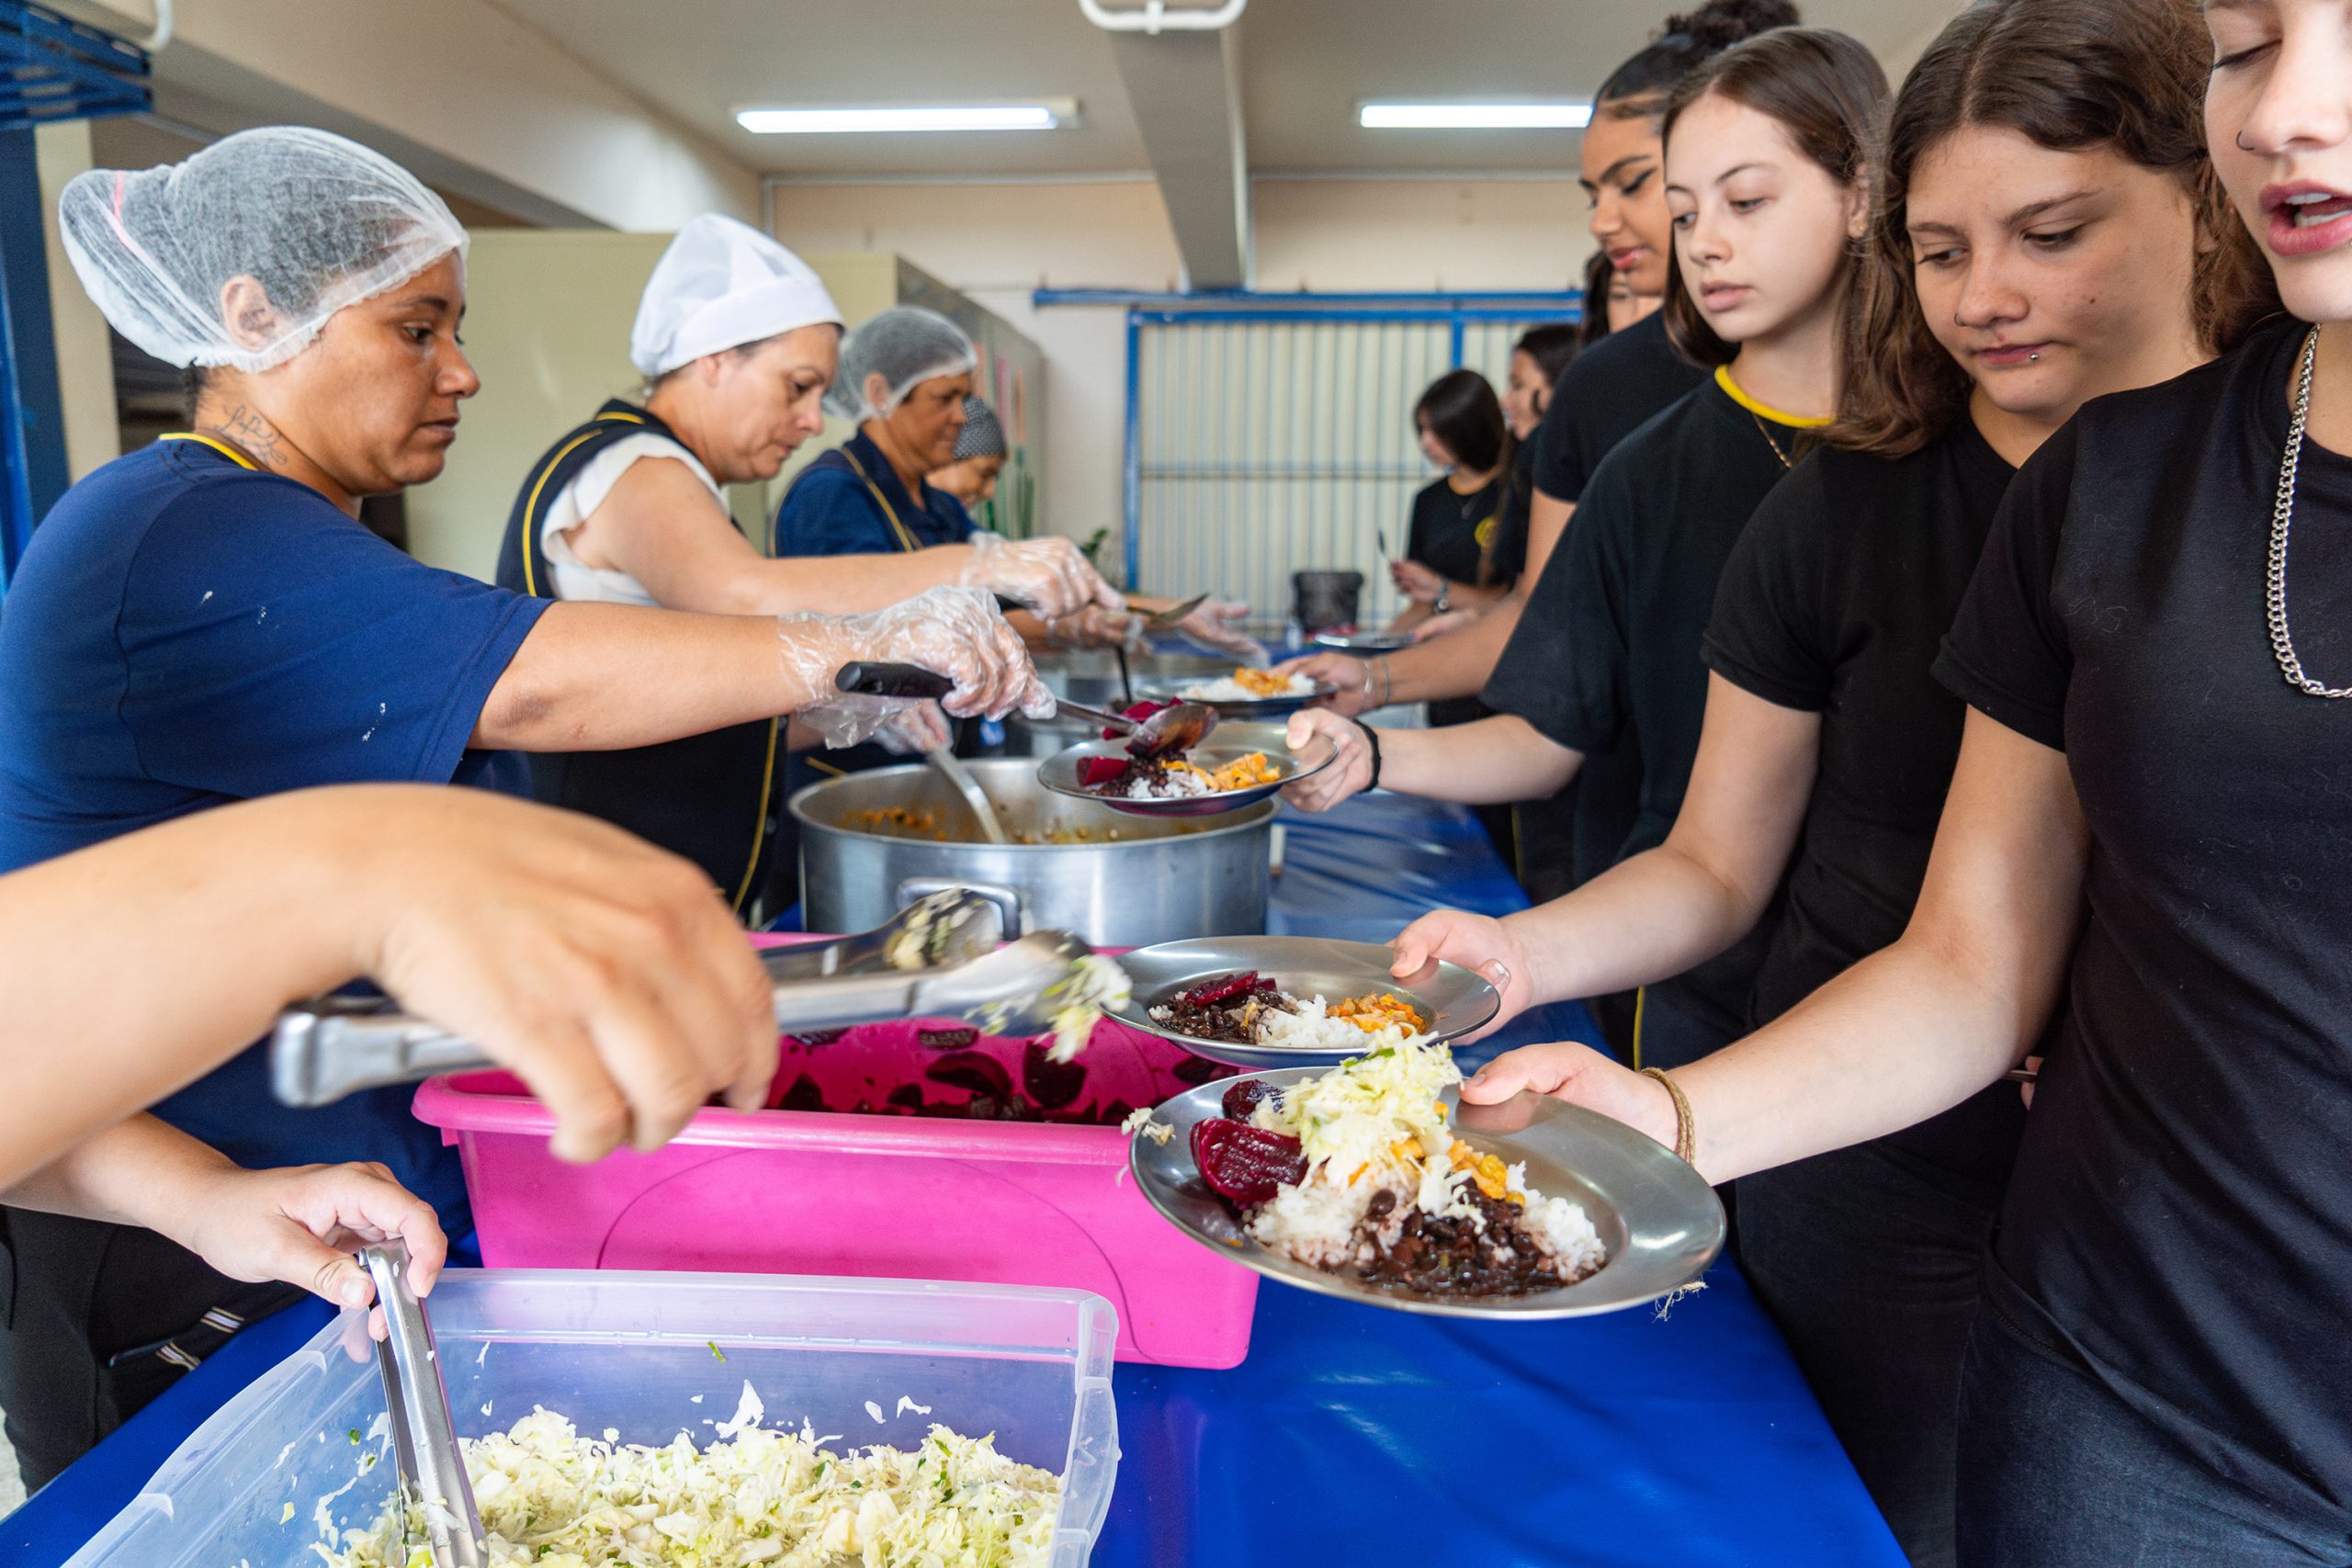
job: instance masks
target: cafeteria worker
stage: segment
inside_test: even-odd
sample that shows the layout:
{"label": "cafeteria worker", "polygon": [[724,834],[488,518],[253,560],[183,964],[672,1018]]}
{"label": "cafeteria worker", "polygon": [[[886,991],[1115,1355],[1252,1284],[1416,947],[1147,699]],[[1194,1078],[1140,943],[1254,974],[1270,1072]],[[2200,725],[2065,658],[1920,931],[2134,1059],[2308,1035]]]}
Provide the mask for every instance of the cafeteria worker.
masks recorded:
{"label": "cafeteria worker", "polygon": [[[219,805],[311,784],[378,781],[522,787],[518,751],[628,746],[796,711],[854,739],[890,719],[898,705],[835,698],[831,672],[851,660],[910,660],[953,676],[950,712],[993,713],[1049,704],[1014,636],[982,590],[944,587],[895,609],[854,617],[696,615],[616,604],[550,604],[421,565],[359,525],[357,502],[436,476],[477,380],[459,345],[466,235],[435,196],[380,155],[314,129],[269,128],[233,135],[174,166],[79,175],[61,198],[62,235],[76,274],[115,328],[152,355],[198,372],[191,426],[102,468],[74,486],[36,531],[0,617],[0,873]],[[119,1303],[199,1333],[276,1305],[143,1230],[10,1211],[13,1313],[0,1330],[0,1406],[57,1401],[43,1381],[137,1382],[176,1337],[130,1337]],[[453,1235],[469,1229],[457,1162],[392,1089],[299,1115],[272,1102],[263,1053],[251,1050],[160,1102],[161,1119],[247,1168],[372,1159],[435,1207]]]}
{"label": "cafeteria worker", "polygon": [[[496,581],[534,598],[738,615],[878,610],[936,587],[967,584],[1062,615],[1114,597],[1069,539],[1009,540],[942,528],[926,531],[918,547],[813,556],[763,554],[733,523],[721,486],[771,479],[803,442],[821,429],[820,400],[834,376],[842,333],[840,313],[815,273],[782,244],[733,219],[711,213],[689,220],[663,253],[644,289],[631,333],[630,358],[648,382],[641,402],[611,399],[586,423],[564,434],[526,471],[505,530]],[[819,737],[768,716],[641,746],[543,750],[529,758],[533,791],[541,801],[607,819],[696,863],[746,915],[789,852],[775,820],[778,753]],[[948,729],[930,706],[910,708],[880,739],[885,748],[921,750],[946,743]]]}
{"label": "cafeteria worker", "polygon": [[[830,400],[836,412],[857,421],[856,433],[844,444],[820,456],[797,475],[779,507],[773,533],[777,554],[796,558],[919,551],[968,540],[985,548],[993,536],[977,529],[962,500],[932,479],[958,462],[958,445],[970,419],[978,351],[963,329],[944,316],[918,306],[886,309],[856,328],[843,344]],[[1127,641],[1137,631],[1133,614],[1170,609],[1173,601],[1121,594],[1088,569],[1096,589],[1090,601],[1067,606],[1028,597],[1016,588],[999,591],[1034,612],[1014,621],[1035,644],[1060,642],[1092,648]],[[1261,663],[1265,651],[1232,625],[1249,613],[1247,604],[1209,598],[1170,628],[1206,647]],[[1015,550],[1065,543],[1043,539],[995,545]]]}

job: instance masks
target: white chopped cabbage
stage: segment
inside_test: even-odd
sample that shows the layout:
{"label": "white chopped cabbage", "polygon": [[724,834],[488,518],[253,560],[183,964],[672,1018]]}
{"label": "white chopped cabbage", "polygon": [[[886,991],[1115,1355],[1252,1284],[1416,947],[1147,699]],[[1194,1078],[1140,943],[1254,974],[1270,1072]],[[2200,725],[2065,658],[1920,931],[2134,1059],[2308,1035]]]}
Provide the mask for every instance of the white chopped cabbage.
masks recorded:
{"label": "white chopped cabbage", "polygon": [[[565,1417],[541,1408],[502,1434],[463,1443],[492,1563],[547,1568],[1020,1568],[1048,1563],[1061,1495],[1057,1477],[997,1454],[991,1437],[967,1438],[935,1423],[918,1450],[876,1446],[840,1455],[819,1446],[806,1423],[799,1433],[759,1428],[758,1399],[747,1386],[734,1438],[700,1450],[683,1433],[663,1448],[582,1438]],[[368,1529],[335,1532],[321,1518],[322,1541],[313,1548],[328,1568],[432,1568],[420,1511],[412,1506],[402,1519],[388,1515]]]}

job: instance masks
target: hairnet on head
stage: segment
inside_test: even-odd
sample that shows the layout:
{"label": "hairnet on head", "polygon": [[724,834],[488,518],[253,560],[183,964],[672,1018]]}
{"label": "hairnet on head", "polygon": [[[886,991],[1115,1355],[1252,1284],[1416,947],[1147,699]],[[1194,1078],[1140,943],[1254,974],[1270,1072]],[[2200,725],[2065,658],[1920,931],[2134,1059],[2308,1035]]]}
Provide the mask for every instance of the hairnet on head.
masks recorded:
{"label": "hairnet on head", "polygon": [[[59,200],[62,243],[85,288],[114,328],[152,356],[179,367],[231,366],[256,372],[286,361],[309,344],[335,311],[396,287],[454,251],[463,255],[468,236],[442,201],[413,175],[381,155],[344,138],[311,128],[273,126],[233,134],[176,164],[137,172],[92,170],[72,179]],[[223,315],[223,287],[241,275],[258,282],[271,310],[232,335]]]}
{"label": "hairnet on head", "polygon": [[842,324],[842,315],[814,271],[777,241],[724,214],[703,214],[685,223],[663,254],[645,288],[631,334],[631,359],[647,378],[658,377],[702,356],[819,323]]}
{"label": "hairnet on head", "polygon": [[[860,421],[886,416],[922,380],[967,372],[977,367],[978,355],[967,334],[945,316],[921,307],[903,306],[884,310],[852,331],[842,346],[838,373],[828,400],[842,416]],[[888,388],[887,402],[876,408],[865,393],[868,377],[879,373]]]}
{"label": "hairnet on head", "polygon": [[953,461],[989,457],[1005,457],[1009,450],[1001,424],[990,405],[978,397],[967,397],[963,405],[967,419],[953,449]]}

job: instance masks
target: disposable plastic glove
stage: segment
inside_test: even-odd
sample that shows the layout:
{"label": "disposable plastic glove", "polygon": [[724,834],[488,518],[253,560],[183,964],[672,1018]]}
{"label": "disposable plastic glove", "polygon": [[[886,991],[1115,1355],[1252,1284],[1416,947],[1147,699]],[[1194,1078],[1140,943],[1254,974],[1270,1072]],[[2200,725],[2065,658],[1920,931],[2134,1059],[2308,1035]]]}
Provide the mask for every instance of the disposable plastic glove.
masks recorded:
{"label": "disposable plastic glove", "polygon": [[947,746],[953,738],[954,729],[936,702],[922,701],[906,705],[886,719],[873,739],[887,750],[898,755],[921,755]]}
{"label": "disposable plastic glove", "polygon": [[1019,636],[1000,613],[989,592],[978,587],[935,587],[912,599],[867,614],[838,617],[805,614],[777,616],[780,653],[786,670],[821,696],[795,716],[834,749],[854,745],[874,737],[883,725],[913,705],[913,700],[839,694],[833,679],[843,666],[856,661],[913,664],[951,679],[954,687],[941,705],[949,716],[999,717],[1016,709],[1032,717],[1050,716],[1056,701],[1038,676]]}
{"label": "disposable plastic glove", "polygon": [[968,540],[974,553],[960,578],[961,582],[979,587],[1019,604],[1049,621],[1074,615],[1090,604],[1113,612],[1125,608],[1122,597],[1092,567],[1073,541],[1055,536],[1014,541],[991,533],[978,532]]}
{"label": "disposable plastic glove", "polygon": [[1264,645],[1240,632],[1234,624],[1250,615],[1250,604],[1211,597],[1176,624],[1175,630],[1198,644],[1233,655],[1238,660],[1250,665],[1263,665],[1269,659],[1268,651]]}

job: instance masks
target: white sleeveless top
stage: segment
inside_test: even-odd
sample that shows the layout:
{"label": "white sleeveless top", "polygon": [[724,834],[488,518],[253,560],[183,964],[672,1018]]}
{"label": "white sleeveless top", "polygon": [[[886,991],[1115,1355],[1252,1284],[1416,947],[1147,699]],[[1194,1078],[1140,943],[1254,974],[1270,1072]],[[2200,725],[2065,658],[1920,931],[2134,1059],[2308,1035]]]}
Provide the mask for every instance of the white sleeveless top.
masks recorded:
{"label": "white sleeveless top", "polygon": [[658,434],[631,434],[603,448],[547,506],[542,517],[541,544],[550,570],[555,597],[566,601],[655,606],[657,603],[632,575],[623,570],[591,568],[580,562],[563,537],[603,503],[624,473],[639,459],[656,457],[679,460],[703,483],[724,513],[727,502],[719,486],[697,457],[680,443]]}

